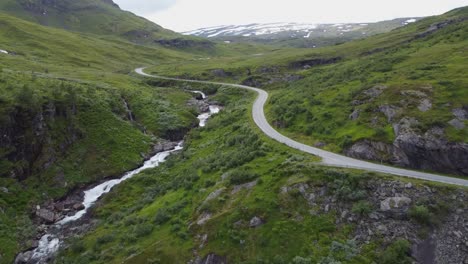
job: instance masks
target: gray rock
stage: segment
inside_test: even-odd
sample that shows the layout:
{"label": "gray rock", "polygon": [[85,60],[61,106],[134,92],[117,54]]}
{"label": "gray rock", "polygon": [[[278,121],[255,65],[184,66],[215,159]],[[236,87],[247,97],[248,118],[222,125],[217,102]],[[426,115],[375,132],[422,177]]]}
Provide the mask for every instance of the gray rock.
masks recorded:
{"label": "gray rock", "polygon": [[387,120],[390,124],[392,122],[394,118],[397,114],[398,108],[394,107],[396,106],[388,105],[381,105],[383,106],[379,106],[379,111],[383,113],[387,118]]}
{"label": "gray rock", "polygon": [[405,188],[410,189],[413,187],[412,183],[407,183],[406,185],[405,183]]}
{"label": "gray rock", "polygon": [[459,119],[453,119],[447,123],[451,124],[450,125],[459,130],[464,129],[465,127],[465,126],[464,122]]}
{"label": "gray rock", "polygon": [[423,99],[422,101],[421,99],[420,105],[419,103],[418,109],[423,112],[426,112],[432,108],[432,102],[428,99]]}
{"label": "gray rock", "polygon": [[382,224],[377,226],[377,231],[381,234],[386,234],[388,232],[388,228],[384,225]]}
{"label": "gray rock", "polygon": [[251,228],[255,228],[260,226],[264,224],[263,220],[260,218],[256,216],[254,217],[250,220],[249,225]]}
{"label": "gray rock", "polygon": [[224,188],[221,188],[212,192],[213,193],[210,193],[204,201],[203,204],[204,204],[218,197],[223,193],[226,188],[222,187]]}
{"label": "gray rock", "polygon": [[423,92],[415,90],[404,90],[403,92],[402,90],[400,94],[403,96],[412,96],[421,98],[423,97],[427,97],[427,94]]}
{"label": "gray rock", "polygon": [[410,198],[406,197],[391,197],[381,201],[380,208],[383,211],[388,211],[394,209],[400,209],[409,207],[412,201]]}
{"label": "gray rock", "polygon": [[5,187],[0,187],[0,191],[4,193],[9,193],[9,190]]}
{"label": "gray rock", "polygon": [[353,111],[354,112],[350,114],[349,117],[350,120],[355,120],[359,118],[361,111],[360,109],[356,109]]}
{"label": "gray rock", "polygon": [[197,223],[197,224],[201,226],[202,225],[203,225],[208,221],[211,219],[212,215],[211,213],[205,212],[198,218]]}
{"label": "gray rock", "polygon": [[381,85],[377,85],[373,87],[372,88],[365,91],[363,93],[368,96],[372,98],[378,97],[378,96],[382,94],[385,89],[387,89],[387,86]]}
{"label": "gray rock", "polygon": [[468,120],[468,112],[463,108],[455,108],[457,109],[453,109],[452,112],[455,117],[461,120]]}
{"label": "gray rock", "polygon": [[40,218],[43,221],[48,224],[51,224],[55,222],[56,217],[54,212],[46,209],[40,209],[36,211],[36,216]]}
{"label": "gray rock", "polygon": [[257,180],[251,182],[239,185],[234,186],[233,190],[232,190],[231,194],[235,194],[244,189],[249,190],[256,186],[257,184]]}
{"label": "gray rock", "polygon": [[31,251],[26,251],[28,252],[23,252],[18,254],[16,258],[14,263],[17,264],[21,264],[28,263],[31,259],[33,255],[33,252]]}
{"label": "gray rock", "polygon": [[85,207],[83,203],[77,203],[73,205],[73,209],[77,211],[79,211],[85,209]]}

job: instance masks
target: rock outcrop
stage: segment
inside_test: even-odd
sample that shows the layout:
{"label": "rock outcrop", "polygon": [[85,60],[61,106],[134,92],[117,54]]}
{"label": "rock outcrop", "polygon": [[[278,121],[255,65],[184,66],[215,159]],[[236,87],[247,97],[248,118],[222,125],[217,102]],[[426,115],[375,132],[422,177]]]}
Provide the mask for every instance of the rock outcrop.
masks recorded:
{"label": "rock outcrop", "polygon": [[[394,129],[397,136],[392,144],[368,140],[363,140],[356,143],[349,148],[345,150],[345,154],[351,157],[389,163],[404,167],[416,169],[430,170],[461,175],[468,175],[468,144],[451,142],[445,139],[443,135],[443,129],[437,127],[433,128],[421,135],[410,129],[406,129],[400,125],[395,125]],[[400,124],[405,123],[404,119]]]}

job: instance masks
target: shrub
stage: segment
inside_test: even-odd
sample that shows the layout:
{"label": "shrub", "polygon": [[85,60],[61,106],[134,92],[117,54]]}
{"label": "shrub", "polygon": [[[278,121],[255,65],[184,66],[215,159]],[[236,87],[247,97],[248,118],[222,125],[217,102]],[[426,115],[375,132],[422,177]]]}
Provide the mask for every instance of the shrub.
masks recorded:
{"label": "shrub", "polygon": [[76,237],[77,238],[73,238],[73,241],[72,239],[70,247],[72,251],[72,252],[77,253],[81,253],[85,250],[85,246],[82,240]]}
{"label": "shrub", "polygon": [[159,209],[155,216],[154,220],[155,224],[160,225],[164,224],[165,223],[170,220],[171,216],[167,209],[163,208],[161,209]]}
{"label": "shrub", "polygon": [[397,263],[402,264],[408,264],[412,263],[411,258],[408,256],[410,251],[410,244],[408,241],[404,240],[398,240],[394,242],[394,243],[387,247],[387,249],[381,254],[380,259],[380,263],[383,264],[393,264]]}
{"label": "shrub", "polygon": [[356,203],[354,203],[352,210],[352,212],[358,214],[362,216],[370,214],[373,210],[373,208],[372,204],[366,201],[360,201]]}
{"label": "shrub", "polygon": [[136,237],[143,237],[147,236],[152,233],[153,229],[153,227],[151,224],[147,223],[144,224],[136,225],[133,231]]}
{"label": "shrub", "polygon": [[258,177],[258,175],[244,168],[240,169],[238,169],[233,171],[230,176],[230,183],[236,185],[245,183],[253,180]]}
{"label": "shrub", "polygon": [[431,221],[431,214],[426,206],[422,205],[418,205],[413,207],[409,210],[409,216],[416,221],[421,224],[429,224]]}
{"label": "shrub", "polygon": [[115,239],[115,234],[106,234],[102,236],[97,238],[96,241],[97,244],[100,245],[109,243],[114,241]]}

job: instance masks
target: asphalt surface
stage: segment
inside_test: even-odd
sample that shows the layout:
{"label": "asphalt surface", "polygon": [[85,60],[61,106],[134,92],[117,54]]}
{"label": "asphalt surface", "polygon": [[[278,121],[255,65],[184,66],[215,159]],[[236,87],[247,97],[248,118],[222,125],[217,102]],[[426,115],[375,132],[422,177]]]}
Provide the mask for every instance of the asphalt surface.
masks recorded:
{"label": "asphalt surface", "polygon": [[254,121],[259,128],[269,137],[292,148],[314,155],[318,156],[322,158],[322,164],[331,166],[366,170],[369,171],[380,172],[395,175],[431,181],[462,186],[468,186],[468,180],[450,177],[410,170],[392,167],[364,161],[348,157],[306,145],[289,138],[281,134],[277,131],[268,123],[264,113],[264,107],[269,96],[267,92],[261,89],[243,85],[235,84],[204,81],[182,79],[159,76],[147,74],[144,71],[145,68],[139,68],[134,71],[141,75],[160,79],[186,82],[193,83],[211,84],[220,85],[250,90],[256,92],[258,95],[254,103],[252,111]]}

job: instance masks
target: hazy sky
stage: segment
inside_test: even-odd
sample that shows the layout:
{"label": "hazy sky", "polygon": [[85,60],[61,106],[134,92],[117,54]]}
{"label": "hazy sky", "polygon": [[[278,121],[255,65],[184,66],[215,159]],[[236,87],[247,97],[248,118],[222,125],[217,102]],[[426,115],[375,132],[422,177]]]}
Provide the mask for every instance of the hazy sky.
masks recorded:
{"label": "hazy sky", "polygon": [[355,22],[372,22],[401,17],[415,17],[441,14],[454,8],[468,5],[468,0],[113,0],[124,9],[145,17],[164,27],[177,31],[185,31],[205,27],[222,25],[276,22],[334,23]]}

